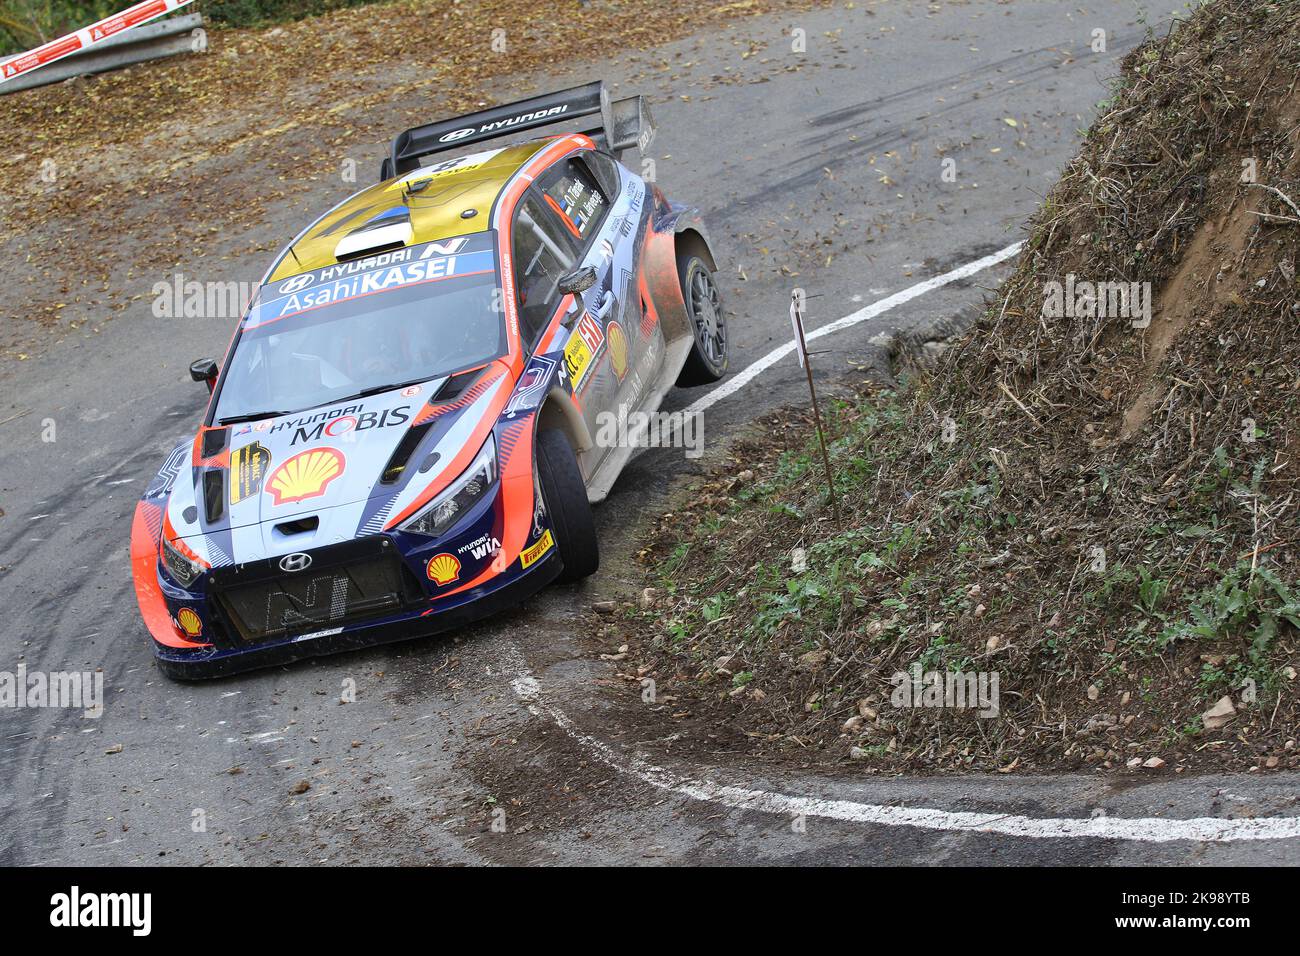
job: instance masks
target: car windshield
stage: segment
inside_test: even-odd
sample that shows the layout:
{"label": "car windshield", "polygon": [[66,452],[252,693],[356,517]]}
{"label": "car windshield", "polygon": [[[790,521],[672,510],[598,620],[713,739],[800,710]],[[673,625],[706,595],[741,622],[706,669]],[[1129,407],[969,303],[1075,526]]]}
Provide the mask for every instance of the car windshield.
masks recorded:
{"label": "car windshield", "polygon": [[424,381],[482,364],[503,354],[506,345],[490,232],[476,236],[410,247],[364,260],[335,265],[265,285],[251,306],[224,374],[214,416],[215,423],[296,412],[392,387]]}

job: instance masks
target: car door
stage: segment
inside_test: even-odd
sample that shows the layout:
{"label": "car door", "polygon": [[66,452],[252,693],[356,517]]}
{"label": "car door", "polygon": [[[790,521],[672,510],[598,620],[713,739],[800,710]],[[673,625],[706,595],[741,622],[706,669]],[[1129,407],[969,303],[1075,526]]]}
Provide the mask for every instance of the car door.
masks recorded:
{"label": "car door", "polygon": [[516,212],[512,230],[512,249],[515,285],[519,308],[520,334],[526,353],[531,354],[549,325],[563,297],[558,290],[559,280],[575,268],[579,255],[579,246],[545,202],[542,194],[533,187],[525,193]]}
{"label": "car door", "polygon": [[[644,182],[631,176],[628,188],[623,187],[625,174],[611,158],[585,150],[562,159],[540,176],[536,186],[547,213],[553,216],[577,248],[577,266],[594,268],[598,281],[582,295],[584,314],[576,318],[573,337],[565,348],[566,370],[593,437],[600,434],[602,415],[627,416],[642,396],[641,376],[635,372],[644,351],[654,343],[641,334],[643,312],[637,277],[638,239],[642,233],[639,213],[643,206]],[[597,449],[602,459],[610,448]]]}
{"label": "car door", "polygon": [[571,160],[577,170],[572,174],[579,184],[599,193],[609,209],[604,218],[594,226],[583,264],[596,267],[599,278],[596,290],[588,294],[588,308],[600,312],[606,332],[608,359],[598,372],[601,377],[593,387],[606,386],[604,408],[621,417],[644,410],[653,393],[649,386],[659,378],[665,355],[663,333],[652,313],[647,316],[639,279],[649,219],[648,184],[609,155],[598,151],[582,151]]}
{"label": "car door", "polygon": [[[560,176],[548,170],[524,195],[515,214],[512,237],[516,289],[519,298],[520,332],[526,352],[531,355],[543,338],[564,298],[557,288],[561,278],[578,268],[587,250],[579,224],[586,221],[580,213],[568,214],[553,196]],[[610,397],[595,386],[599,364],[605,360],[606,329],[596,310],[599,299],[599,282],[584,296],[580,295],[562,320],[567,333],[558,337],[553,358],[560,365],[560,382],[570,389],[591,435],[596,436],[601,412],[607,405]],[[598,444],[578,457],[585,478],[591,476],[610,451]]]}

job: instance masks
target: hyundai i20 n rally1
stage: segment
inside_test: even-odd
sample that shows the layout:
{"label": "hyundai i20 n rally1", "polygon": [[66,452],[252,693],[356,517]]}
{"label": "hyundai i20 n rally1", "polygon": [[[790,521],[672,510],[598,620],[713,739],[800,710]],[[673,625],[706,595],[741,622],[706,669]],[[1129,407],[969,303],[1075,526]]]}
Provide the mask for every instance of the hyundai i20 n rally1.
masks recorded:
{"label": "hyundai i20 n rally1", "polygon": [[[198,434],[171,453],[137,505],[130,548],[138,602],[161,668],[173,677],[196,678],[447,630],[518,602],[553,580],[573,581],[596,571],[599,554],[590,504],[604,499],[635,447],[595,440],[600,415],[654,412],[670,387],[714,382],[727,370],[726,330],[709,242],[696,210],[673,202],[616,158],[652,133],[641,97],[611,102],[601,83],[592,84],[405,131],[395,138],[377,184],[352,196],[316,220],[280,253],[243,316],[223,362],[195,361],[190,373],[212,391]],[[601,125],[439,159],[438,154],[596,113]]]}

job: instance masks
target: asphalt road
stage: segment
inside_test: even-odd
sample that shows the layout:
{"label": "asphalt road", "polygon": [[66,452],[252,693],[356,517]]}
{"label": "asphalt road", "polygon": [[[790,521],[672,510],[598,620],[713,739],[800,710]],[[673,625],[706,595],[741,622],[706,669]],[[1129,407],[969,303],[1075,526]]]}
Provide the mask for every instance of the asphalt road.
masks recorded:
{"label": "asphalt road", "polygon": [[[0,710],[0,862],[11,864],[404,862],[705,862],[982,864],[1300,862],[1300,840],[1127,839],[962,831],[959,822],[918,828],[868,814],[859,820],[739,807],[677,785],[691,779],[845,803],[1052,818],[1295,817],[1294,777],[1167,778],[1148,784],[1107,777],[887,780],[828,779],[753,766],[704,744],[680,754],[674,742],[615,703],[621,686],[582,622],[592,601],[636,584],[629,560],[638,527],[691,464],[666,451],[637,459],[598,513],[606,567],[586,586],[548,591],[519,610],[467,632],[197,685],[171,684],[154,668],[131,588],[127,542],[134,501],[176,438],[192,433],[205,398],[184,372],[190,359],[224,351],[230,322],[155,319],[147,312],[153,273],[129,279],[142,302],[123,317],[0,372],[0,670],[104,669],[107,712],[97,721],[66,710]],[[746,22],[644,55],[592,62],[587,73],[651,95],[660,131],[651,151],[664,190],[701,206],[713,230],[732,316],[732,367],[739,370],[788,338],[788,289],[798,284],[813,294],[812,327],[1016,241],[1021,225],[1074,151],[1120,55],[1164,22],[1158,5],[1121,0],[920,3],[898,0]],[[882,366],[880,332],[930,337],[974,314],[996,271],[926,294],[904,307],[823,340],[817,371],[830,381]],[[802,373],[787,359],[705,415],[710,448],[760,411],[801,399]],[[338,200],[346,187],[323,176],[277,204],[244,246],[290,237],[311,213]],[[215,280],[256,278],[268,254],[177,262],[181,271]],[[520,90],[575,81],[521,77]],[[793,27],[806,31],[806,53],[790,50]],[[1091,51],[1094,29],[1107,30],[1107,53]],[[956,182],[943,180],[943,157],[956,160]],[[57,441],[41,440],[48,419],[56,422]],[[699,396],[674,393],[670,408]],[[352,681],[356,701],[339,699]]]}

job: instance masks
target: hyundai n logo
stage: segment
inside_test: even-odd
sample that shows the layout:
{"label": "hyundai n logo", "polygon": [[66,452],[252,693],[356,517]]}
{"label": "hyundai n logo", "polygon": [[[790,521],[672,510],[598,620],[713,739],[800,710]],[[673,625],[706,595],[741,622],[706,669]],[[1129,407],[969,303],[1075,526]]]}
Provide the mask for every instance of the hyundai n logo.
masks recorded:
{"label": "hyundai n logo", "polygon": [[278,291],[283,294],[290,294],[298,292],[312,284],[314,277],[312,274],[308,273],[292,277],[281,284]]}
{"label": "hyundai n logo", "polygon": [[312,556],[305,553],[293,553],[283,557],[279,563],[279,567],[286,572],[298,572],[307,569],[312,563]]}

